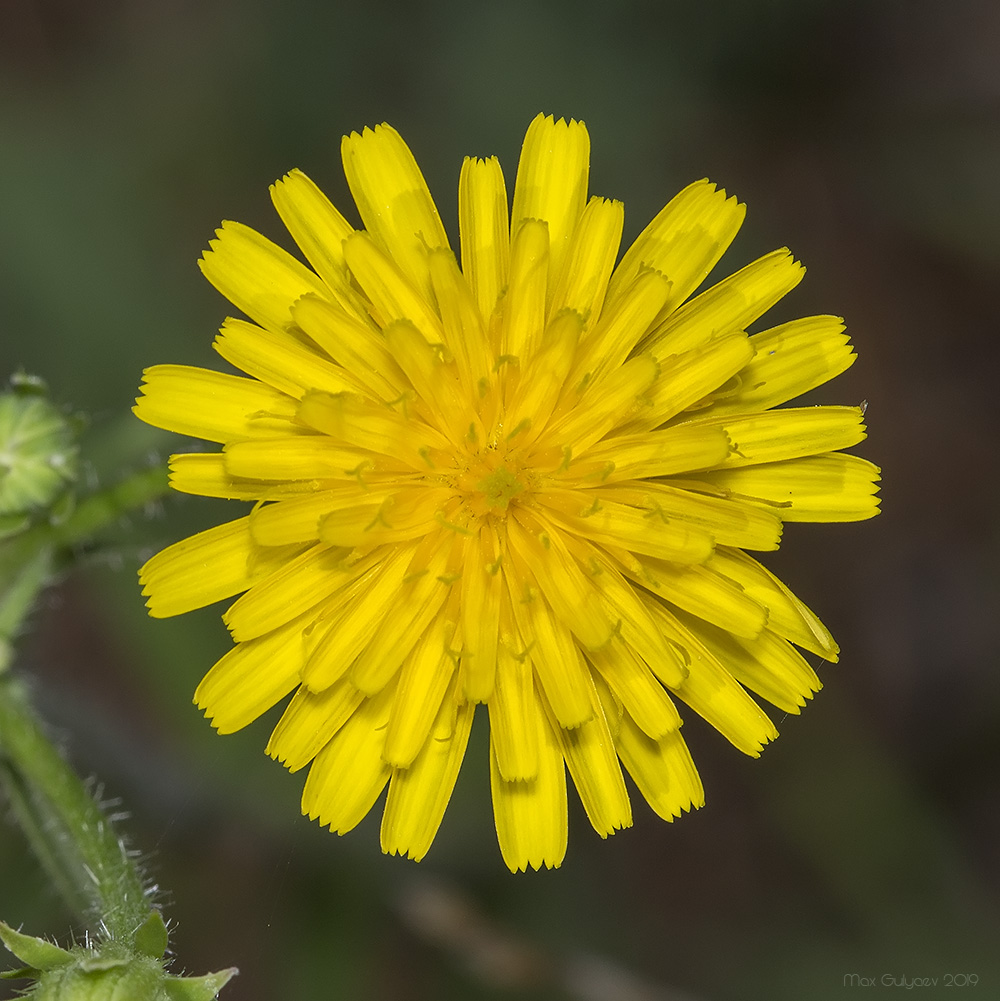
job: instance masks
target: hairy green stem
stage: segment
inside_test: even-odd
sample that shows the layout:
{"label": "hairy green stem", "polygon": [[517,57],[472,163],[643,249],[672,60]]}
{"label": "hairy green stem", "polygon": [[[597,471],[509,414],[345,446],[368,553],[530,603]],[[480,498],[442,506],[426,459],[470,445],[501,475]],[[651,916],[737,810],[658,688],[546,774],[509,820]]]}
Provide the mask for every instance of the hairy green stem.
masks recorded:
{"label": "hairy green stem", "polygon": [[69,905],[78,915],[112,940],[129,943],[149,916],[150,905],[137,867],[91,793],[44,734],[31,708],[25,684],[8,673],[0,679],[0,770],[10,801],[35,851]]}
{"label": "hairy green stem", "polygon": [[68,514],[58,520],[47,518],[0,542],[0,743],[0,785],[31,846],[70,909],[109,939],[130,944],[151,911],[140,875],[98,803],[48,739],[34,713],[25,684],[5,669],[10,657],[10,647],[39,592],[49,583],[54,569],[66,561],[67,554],[128,513],[153,502],[167,491],[166,471],[161,467],[138,471],[112,487],[82,498]]}

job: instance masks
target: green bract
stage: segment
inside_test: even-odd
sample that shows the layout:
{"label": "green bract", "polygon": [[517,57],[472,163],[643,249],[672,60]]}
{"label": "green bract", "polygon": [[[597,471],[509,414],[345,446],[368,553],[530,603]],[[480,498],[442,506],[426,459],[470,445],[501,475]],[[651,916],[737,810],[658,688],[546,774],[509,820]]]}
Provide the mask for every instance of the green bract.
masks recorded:
{"label": "green bract", "polygon": [[136,949],[127,949],[119,943],[107,942],[96,948],[79,946],[66,950],[48,941],[21,933],[0,922],[0,939],[15,956],[27,965],[24,969],[12,971],[3,976],[35,979],[36,986],[31,996],[38,1001],[211,1001],[235,973],[236,969],[229,969],[199,977],[177,977],[166,974],[161,958],[141,951],[145,945],[166,946],[166,932],[158,911],[152,911],[136,939]]}

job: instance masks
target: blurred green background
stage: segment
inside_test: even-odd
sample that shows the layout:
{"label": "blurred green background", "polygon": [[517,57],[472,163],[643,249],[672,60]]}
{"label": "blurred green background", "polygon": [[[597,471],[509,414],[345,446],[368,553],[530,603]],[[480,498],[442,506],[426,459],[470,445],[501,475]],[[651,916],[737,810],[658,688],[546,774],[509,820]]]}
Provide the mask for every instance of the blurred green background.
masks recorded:
{"label": "blurred green background", "polygon": [[[491,826],[484,725],[478,725],[455,797],[430,856],[419,865],[379,853],[376,815],[341,839],[299,817],[300,783],[261,753],[274,715],[235,736],[218,737],[189,701],[198,679],[229,645],[216,608],[167,622],[148,620],[134,578],[139,562],[163,545],[223,519],[224,503],[177,498],[119,528],[46,598],[22,647],[19,669],[35,679],[36,700],[79,766],[132,811],[127,830],[163,888],[179,966],[193,972],[239,965],[225,1001],[372,999],[395,1001],[522,998],[615,1001],[841,998],[847,976],[890,978],[938,977],[920,996],[1000,997],[1000,862],[997,464],[998,271],[1000,267],[1000,8],[992,0],[643,2],[355,3],[285,0],[2,0],[0,15],[0,370],[44,375],[57,401],[88,415],[88,481],[105,484],[178,446],[128,414],[143,366],[164,362],[216,365],[210,339],[229,309],[194,266],[221,218],[239,219],[282,241],[266,185],[299,165],[350,215],[339,159],[340,134],[386,119],[409,140],[453,234],[461,157],[498,153],[511,183],[525,126],[539,110],[586,120],[593,140],[592,192],[625,200],[627,240],[683,185],[706,174],[749,203],[749,221],[715,277],[785,243],[810,267],[806,280],[767,322],[823,311],[845,315],[861,360],[815,401],[870,404],[864,455],[884,466],[884,516],[856,526],[791,525],[769,564],[823,617],[843,646],[842,663],[821,668],[827,688],[800,718],[775,718],[783,737],[754,762],[689,713],[685,732],[707,788],[707,808],[667,826],[635,796],[635,828],[602,843],[572,800],[570,850],[562,870],[512,877],[502,865]],[[0,916],[27,931],[65,936],[70,924],[10,825],[0,829]]]}

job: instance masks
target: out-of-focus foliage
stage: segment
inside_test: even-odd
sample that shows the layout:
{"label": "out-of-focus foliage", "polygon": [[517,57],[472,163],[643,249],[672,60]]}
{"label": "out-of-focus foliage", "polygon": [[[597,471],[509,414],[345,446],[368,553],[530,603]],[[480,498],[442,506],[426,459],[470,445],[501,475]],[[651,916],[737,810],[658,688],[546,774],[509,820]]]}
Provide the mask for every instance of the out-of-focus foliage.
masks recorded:
{"label": "out-of-focus foliage", "polygon": [[[224,995],[234,1001],[281,997],[413,999],[670,997],[665,984],[698,999],[840,998],[846,975],[979,976],[980,992],[1000,982],[997,941],[1000,692],[992,617],[998,601],[995,439],[1000,211],[1000,65],[994,57],[1000,10],[990,1],[843,4],[830,0],[556,2],[387,4],[262,0],[70,3],[66,0],[10,0],[0,13],[0,376],[21,368],[44,375],[55,398],[89,414],[82,477],[113,483],[118,471],[171,446],[128,414],[142,367],[160,362],[215,364],[209,344],[228,307],[194,267],[220,219],[235,218],[282,239],[265,187],[293,166],[302,167],[346,210],[350,204],[338,162],[341,133],[390,120],[413,146],[452,233],[460,158],[497,153],[512,172],[525,123],[539,110],[585,119],[594,138],[593,192],[625,200],[627,239],[682,185],[706,174],[749,203],[749,218],[735,250],[740,262],[787,243],[811,270],[787,310],[844,314],[861,360],[816,402],[869,403],[867,454],[885,469],[883,517],[830,534],[821,526],[791,526],[769,564],[824,616],[844,650],[840,665],[820,667],[826,688],[758,762],[742,758],[690,720],[685,731],[706,782],[707,808],[668,826],[637,805],[636,828],[601,843],[574,805],[569,857],[560,871],[513,878],[497,859],[488,797],[485,727],[478,729],[451,808],[430,857],[419,865],[380,856],[371,822],[341,840],[298,817],[300,781],[262,755],[267,725],[219,738],[189,703],[196,682],[228,645],[215,610],[161,623],[146,618],[133,574],[141,559],[164,544],[220,520],[219,502],[174,498],[91,552],[37,612],[17,667],[34,675],[43,713],[71,735],[73,757],[130,805],[135,839],[172,895],[173,944],[192,969],[242,968]],[[5,919],[52,934],[68,926],[12,827],[0,831]]]}

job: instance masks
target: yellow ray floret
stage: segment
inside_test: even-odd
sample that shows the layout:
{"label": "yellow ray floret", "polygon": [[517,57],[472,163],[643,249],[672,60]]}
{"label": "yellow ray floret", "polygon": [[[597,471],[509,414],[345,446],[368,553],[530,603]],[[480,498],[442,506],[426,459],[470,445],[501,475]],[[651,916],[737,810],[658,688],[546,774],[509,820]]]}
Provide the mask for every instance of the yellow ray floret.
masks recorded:
{"label": "yellow ray floret", "polygon": [[433,200],[413,155],[396,130],[385,124],[344,137],[342,148],[343,162],[348,183],[366,229],[391,256],[402,272],[426,294],[430,291],[426,262],[426,250],[448,246],[448,240]]}
{"label": "yellow ray floret", "polygon": [[507,282],[509,259],[509,218],[507,196],[503,174],[498,159],[492,157],[488,159],[466,158],[463,164],[459,185],[459,225],[461,240],[462,270],[483,319],[488,321]]}
{"label": "yellow ray floret", "polygon": [[357,230],[306,175],[295,169],[271,186],[272,201],[306,263],[245,225],[223,222],[200,265],[206,276],[246,318],[226,318],[214,347],[241,376],[176,365],[147,368],[135,413],[149,424],[215,444],[171,457],[171,483],[178,492],[254,502],[249,514],[169,546],[146,563],[140,575],[151,615],[163,618],[236,596],[223,616],[234,643],[199,684],[194,700],[223,734],[242,728],[287,698],[266,750],[292,772],[307,767],[302,812],[341,834],[357,826],[387,789],[381,829],[382,850],[420,860],[432,847],[465,756],[477,703],[489,734],[490,781],[499,849],[511,871],[561,865],[568,847],[567,774],[592,825],[603,838],[633,823],[625,772],[653,811],[668,821],[704,803],[704,790],[682,734],[682,720],[700,716],[743,753],[756,757],[778,732],[757,698],[796,714],[822,686],[805,653],[835,662],[840,649],[814,612],[748,552],[776,550],[787,521],[861,521],[878,513],[878,467],[844,451],[865,439],[862,407],[784,405],[844,372],[856,359],[839,316],[808,316],[755,332],[750,327],[801,281],[805,268],[783,247],[695,294],[735,238],[746,207],[706,179],[690,185],[668,203],[620,258],[624,205],[588,193],[590,137],[583,123],[538,115],[525,137],[509,208],[506,182],[497,158],[465,159],[458,190],[459,245],[453,251],[431,192],[407,144],[388,124],[353,133],[342,141],[343,166],[363,227]]}
{"label": "yellow ray floret", "polygon": [[516,238],[526,219],[543,221],[547,229],[550,256],[547,262],[547,286],[552,291],[568,252],[571,239],[582,214],[587,198],[590,140],[583,122],[558,120],[540,114],[533,120],[525,136],[515,184],[511,217],[512,238]]}

